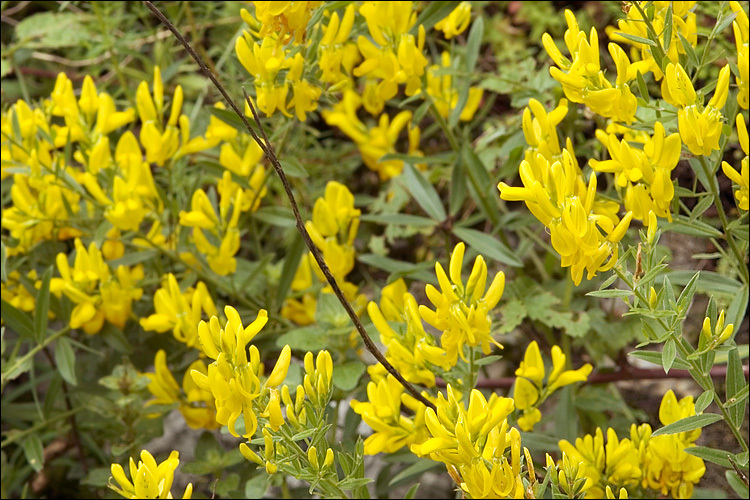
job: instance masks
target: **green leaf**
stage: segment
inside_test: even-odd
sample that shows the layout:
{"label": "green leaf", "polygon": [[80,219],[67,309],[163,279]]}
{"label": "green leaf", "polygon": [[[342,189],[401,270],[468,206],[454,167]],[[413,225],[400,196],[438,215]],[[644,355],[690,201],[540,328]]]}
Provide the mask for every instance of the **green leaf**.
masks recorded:
{"label": "green leaf", "polygon": [[351,477],[345,479],[339,483],[339,487],[346,490],[351,490],[358,487],[366,485],[374,480],[370,478],[361,478]]}
{"label": "green leaf", "polygon": [[6,248],[4,242],[0,241],[0,279],[3,283],[7,282],[7,271],[6,252]]}
{"label": "green leaf", "polygon": [[692,220],[685,216],[680,214],[674,214],[672,222],[665,225],[663,229],[683,234],[708,238],[722,237],[723,233],[714,227],[700,220]]}
{"label": "green leaf", "polygon": [[64,336],[58,339],[55,344],[54,355],[58,370],[64,380],[74,386],[77,386],[77,381],[75,367],[75,354],[68,338]]}
{"label": "green leaf", "polygon": [[158,250],[154,249],[146,249],[126,253],[123,257],[110,261],[109,264],[112,269],[115,269],[120,266],[131,266],[138,263],[154,259],[158,254]]}
{"label": "green leaf", "polygon": [[676,347],[674,339],[670,337],[664,345],[662,353],[662,365],[666,373],[668,373],[672,366],[675,359],[676,353]]}
{"label": "green leaf", "polygon": [[620,36],[626,39],[637,43],[649,45],[655,47],[657,46],[657,43],[649,39],[640,37],[626,33],[620,32],[616,32],[615,35]]}
{"label": "green leaf", "polygon": [[672,40],[673,24],[673,14],[672,3],[670,2],[666,13],[664,18],[663,41],[662,43],[664,51],[667,52],[669,49]]}
{"label": "green leaf", "polygon": [[451,178],[449,204],[449,213],[453,215],[457,214],[466,199],[467,191],[466,178],[467,176],[464,170],[463,162],[459,160],[453,166],[451,173]]}
{"label": "green leaf", "polygon": [[650,98],[647,86],[642,74],[639,70],[636,75],[637,83],[641,96],[647,105],[650,101]]}
{"label": "green leaf", "polygon": [[290,330],[276,338],[276,343],[278,347],[282,347],[287,344],[294,349],[305,351],[316,351],[327,347],[328,338],[324,331],[317,325],[313,325]]}
{"label": "green leaf", "polygon": [[435,24],[449,15],[460,3],[460,1],[449,1],[447,2],[430,2],[426,8],[420,13],[415,24],[411,27],[410,34],[416,37],[418,34],[420,24],[424,26],[425,31],[432,29]]}
{"label": "green leaf", "polygon": [[[728,361],[726,379],[726,396],[727,400],[738,397],[742,389],[747,387],[742,364],[737,346],[728,352]],[[735,404],[729,411],[729,417],[735,427],[739,428],[742,423],[745,411],[745,404]]]}
{"label": "green leaf", "polygon": [[521,267],[524,265],[513,252],[512,250],[491,235],[473,229],[458,227],[453,228],[453,234],[466,243],[472,248],[485,257],[488,257],[501,263],[514,267]]}
{"label": "green leaf", "polygon": [[417,492],[420,485],[420,483],[414,483],[410,488],[404,496],[404,500],[405,499],[409,500],[415,498]]}
{"label": "green leaf", "polygon": [[253,218],[264,224],[267,224],[283,228],[294,228],[296,224],[296,221],[293,214],[288,208],[280,206],[268,206],[259,208],[253,215]]}
{"label": "green leaf", "polygon": [[[712,271],[700,271],[700,277],[697,281],[697,290],[701,292],[726,293],[724,294],[733,295],[739,293],[742,289],[743,285],[738,281]],[[669,273],[669,278],[672,283],[676,285],[687,285],[694,275],[694,271],[673,271]]]}
{"label": "green leaf", "polygon": [[243,122],[232,109],[222,109],[214,107],[208,107],[207,109],[209,113],[228,125],[229,125],[241,133],[248,134],[248,130]]}
{"label": "green leaf", "polygon": [[337,297],[331,293],[322,293],[318,295],[315,316],[316,323],[324,323],[336,327],[346,326],[350,321],[350,317]]}
{"label": "green leaf", "polygon": [[41,471],[44,465],[43,450],[43,445],[40,437],[36,434],[30,434],[21,441],[21,447],[22,447],[26,458],[30,466],[37,472]]}
{"label": "green leaf", "polygon": [[629,297],[633,295],[633,292],[630,290],[614,289],[609,289],[607,290],[599,290],[586,293],[587,296],[603,298],[622,297]]}
{"label": "green leaf", "polygon": [[476,66],[476,62],[478,58],[484,30],[484,21],[482,16],[478,16],[474,20],[467,39],[466,50],[466,68],[469,73],[473,73]]}
{"label": "green leaf", "polygon": [[76,46],[90,39],[91,33],[81,22],[85,18],[85,14],[66,12],[43,12],[32,15],[21,20],[15,27],[15,36],[23,46],[34,48],[58,48]]}
{"label": "green leaf", "polygon": [[309,173],[300,160],[294,157],[287,157],[282,162],[282,167],[284,171],[288,177],[303,178],[309,177]]}
{"label": "green leaf", "polygon": [[361,221],[378,223],[383,224],[391,224],[421,227],[434,227],[436,223],[435,220],[429,218],[407,214],[380,214],[374,215],[368,214],[360,216]]}
{"label": "green leaf", "polygon": [[726,324],[732,323],[735,327],[735,330],[739,330],[736,325],[742,325],[745,316],[747,311],[749,294],[748,293],[748,285],[744,285],[738,293],[734,295],[727,310],[726,317]]}
{"label": "green leaf", "polygon": [[698,414],[702,413],[711,403],[713,400],[713,392],[709,390],[710,391],[705,391],[696,399],[695,404],[695,412]]}
{"label": "green leaf", "polygon": [[481,358],[475,362],[475,365],[479,366],[483,366],[491,364],[501,359],[502,359],[503,356],[499,355],[490,355]]}
{"label": "green leaf", "polygon": [[490,178],[487,170],[481,160],[476,154],[470,145],[466,144],[462,148],[461,153],[461,157],[467,169],[471,186],[478,196],[478,203],[479,207],[485,216],[491,221],[493,226],[497,226],[500,221],[500,216],[497,204],[497,196],[490,197],[489,193],[497,194],[496,185]]}
{"label": "green leaf", "polygon": [[50,291],[50,283],[52,272],[52,268],[50,265],[45,272],[42,278],[42,283],[36,298],[34,320],[34,331],[37,342],[41,343],[45,338],[47,333]]}
{"label": "green leaf", "polygon": [[727,468],[732,468],[731,464],[727,457],[728,455],[732,455],[732,453],[726,451],[703,446],[693,446],[691,447],[687,447],[683,450],[688,454],[696,456],[705,460]]}
{"label": "green leaf", "polygon": [[[663,366],[663,356],[662,352],[637,350],[628,353],[628,355],[648,362],[659,366]],[[678,358],[674,358],[672,367],[678,369],[688,369],[690,365],[686,362]]]}
{"label": "green leaf", "polygon": [[245,484],[244,491],[245,498],[263,498],[268,486],[268,480],[271,476],[267,474],[260,474],[248,480]]}
{"label": "green leaf", "polygon": [[707,426],[720,420],[722,420],[722,415],[709,413],[707,414],[695,415],[681,419],[673,423],[656,430],[652,433],[652,437],[679,433],[689,431]]}
{"label": "green leaf", "polygon": [[23,337],[30,339],[35,339],[34,326],[28,314],[14,307],[3,299],[0,299],[0,310],[4,321],[9,328]]}
{"label": "green leaf", "polygon": [[682,34],[678,32],[678,36],[684,49],[688,59],[693,68],[697,68],[700,64],[699,60],[696,54],[694,49],[690,43]]}
{"label": "green leaf", "polygon": [[700,276],[701,272],[699,271],[692,277],[683,290],[677,300],[677,304],[680,312],[685,312],[692,300],[697,288],[698,280]]}
{"label": "green leaf", "polygon": [[741,403],[746,399],[747,399],[750,392],[750,385],[745,384],[743,388],[736,394],[732,397],[727,399],[725,404],[725,408],[730,408]]}
{"label": "green leaf", "polygon": [[732,488],[739,497],[740,498],[747,498],[750,492],[748,487],[742,479],[738,475],[734,470],[726,470],[725,475],[727,481]]}
{"label": "green leaf", "polygon": [[282,304],[286,297],[297,270],[300,264],[302,256],[306,246],[299,233],[295,233],[294,239],[287,250],[284,263],[279,280],[276,301],[277,304]]}
{"label": "green leaf", "polygon": [[406,184],[406,188],[417,203],[428,215],[440,223],[445,220],[447,215],[440,199],[435,189],[429,181],[409,163],[405,163],[403,173],[401,177]]}
{"label": "green leaf", "polygon": [[351,391],[356,386],[365,370],[366,366],[360,361],[349,361],[342,364],[334,364],[333,373],[333,382],[336,387],[344,391]]}

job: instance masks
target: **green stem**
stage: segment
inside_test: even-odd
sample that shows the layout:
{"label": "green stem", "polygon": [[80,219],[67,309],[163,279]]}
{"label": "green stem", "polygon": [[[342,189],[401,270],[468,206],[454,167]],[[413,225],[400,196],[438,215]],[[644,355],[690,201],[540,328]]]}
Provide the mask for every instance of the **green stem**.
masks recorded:
{"label": "green stem", "polygon": [[649,32],[653,37],[652,41],[656,44],[649,47],[660,68],[663,68],[663,60],[668,57],[659,39],[659,34],[657,34],[655,29],[639,2],[632,2],[631,4],[638,10]]}
{"label": "green stem", "polygon": [[[714,402],[720,410],[724,420],[741,446],[743,452],[748,452],[748,446],[741,434],[739,428],[734,425],[724,404],[719,397],[715,389],[712,378],[708,374],[704,373],[697,360],[688,358],[690,354],[687,349],[682,343],[679,335],[673,330],[672,337],[677,348],[683,360],[690,365],[690,373],[694,380],[703,388],[708,388],[712,393]],[[626,283],[643,304],[648,304],[648,300],[640,291],[634,287],[632,283],[619,268],[615,267],[615,271],[620,279]],[[667,331],[671,330],[664,322],[663,318],[657,318],[658,323]]]}
{"label": "green stem", "polygon": [[59,420],[63,420],[68,418],[85,409],[84,407],[77,407],[59,414],[37,424],[27,429],[13,434],[0,444],[0,448],[3,448],[8,445],[20,440],[30,434],[35,434],[42,429],[50,424]]}
{"label": "green stem", "polygon": [[748,284],[750,281],[748,274],[748,269],[745,263],[745,259],[743,254],[738,248],[729,228],[729,223],[721,201],[718,185],[715,174],[711,172],[703,156],[697,156],[700,164],[709,185],[711,195],[713,196],[715,205],[725,234],[726,239],[734,255],[736,260],[735,264],[744,284]]}
{"label": "green stem", "polygon": [[127,99],[131,106],[135,107],[136,105],[128,85],[121,68],[120,63],[115,53],[114,44],[111,35],[110,30],[105,26],[103,17],[100,9],[96,2],[92,2],[92,6],[99,22],[99,25],[112,61],[113,67],[117,76],[121,87]]}
{"label": "green stem", "polygon": [[48,345],[71,330],[70,326],[67,326],[47,337],[41,342],[20,358],[16,359],[12,366],[5,371],[0,378],[0,387],[4,388],[6,383],[10,380],[7,376],[16,370]]}
{"label": "green stem", "polygon": [[22,73],[19,67],[16,63],[15,56],[15,51],[9,59],[12,68],[15,75],[19,83],[20,88],[24,101],[30,104],[31,100],[29,92],[26,83],[25,78]]}

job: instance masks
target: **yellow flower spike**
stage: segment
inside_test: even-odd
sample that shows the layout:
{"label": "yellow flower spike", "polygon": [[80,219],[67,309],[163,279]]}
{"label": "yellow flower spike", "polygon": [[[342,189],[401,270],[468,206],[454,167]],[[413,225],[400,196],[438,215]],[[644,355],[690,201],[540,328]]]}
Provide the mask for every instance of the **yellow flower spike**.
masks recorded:
{"label": "yellow flower spike", "polygon": [[[126,498],[172,498],[171,489],[175,470],[179,464],[178,451],[172,451],[168,459],[158,465],[153,457],[147,450],[143,450],[140,455],[140,459],[137,466],[131,456],[129,462],[130,475],[133,481],[128,480],[122,467],[118,464],[112,464],[111,468],[112,476],[120,487],[115,486],[110,482],[109,487],[117,493]],[[192,484],[188,484],[182,498],[190,498],[192,491]]]}
{"label": "yellow flower spike", "polygon": [[98,109],[99,105],[99,98],[92,78],[88,75],[85,76],[81,92],[81,96],[78,102],[79,108],[90,121]]}
{"label": "yellow flower spike", "polygon": [[291,349],[289,345],[285,345],[280,354],[276,364],[273,369],[266,382],[266,387],[275,388],[283,382],[287,374],[291,360]]}
{"label": "yellow flower spike", "polygon": [[151,95],[148,89],[148,84],[143,80],[139,85],[136,91],[136,106],[140,120],[145,124],[147,122],[158,122],[158,115]]}
{"label": "yellow flower spike", "polygon": [[154,66],[153,91],[153,98],[155,106],[157,113],[161,114],[164,106],[163,91],[163,82],[161,76],[160,67],[157,65]]}
{"label": "yellow flower spike", "polygon": [[529,345],[524,356],[524,359],[514,374],[518,377],[522,377],[528,379],[534,383],[537,387],[541,387],[545,372],[543,361],[536,341],[532,341]]}
{"label": "yellow flower spike", "polygon": [[443,32],[445,38],[449,40],[465,31],[470,23],[471,17],[471,4],[467,1],[462,1],[448,16],[437,22],[434,26],[435,29]]}

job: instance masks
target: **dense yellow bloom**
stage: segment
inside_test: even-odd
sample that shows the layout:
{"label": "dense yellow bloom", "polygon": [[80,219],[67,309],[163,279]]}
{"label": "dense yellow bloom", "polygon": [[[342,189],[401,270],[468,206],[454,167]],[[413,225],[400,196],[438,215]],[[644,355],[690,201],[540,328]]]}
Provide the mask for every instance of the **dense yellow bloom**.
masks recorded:
{"label": "dense yellow bloom", "polygon": [[172,330],[174,338],[190,347],[199,347],[197,324],[201,321],[202,313],[209,317],[217,315],[217,310],[205,284],[200,281],[194,287],[190,287],[182,294],[174,274],[170,273],[165,276],[161,288],[154,293],[154,303],[155,313],[146,318],[140,318],[140,326],[147,331],[156,331],[160,333]]}
{"label": "dense yellow bloom", "polygon": [[[35,310],[36,299],[21,282],[21,275],[19,271],[12,271],[8,273],[6,281],[0,283],[0,297],[11,305],[19,310],[29,312]],[[41,282],[38,278],[36,270],[34,268],[26,274],[26,278],[33,283],[37,289],[41,288]]]}
{"label": "dense yellow bloom", "polygon": [[714,95],[706,106],[698,98],[689,77],[681,65],[669,63],[666,69],[662,89],[663,98],[669,103],[678,108],[678,121],[681,138],[692,154],[708,156],[712,151],[720,149],[719,143],[723,127],[721,110],[724,106],[728,95],[730,69],[728,64],[724,66],[720,72]]}
{"label": "dense yellow bloom", "polygon": [[441,291],[428,284],[425,289],[427,296],[435,310],[423,306],[419,306],[419,313],[425,321],[442,332],[440,342],[447,355],[448,361],[451,365],[455,365],[458,354],[465,361],[464,345],[472,347],[480,345],[484,354],[490,354],[490,343],[502,348],[490,335],[491,318],[489,313],[496,306],[503,294],[506,277],[502,271],[498,272],[485,292],[487,277],[487,267],[481,254],[476,257],[469,279],[464,286],[461,276],[465,246],[461,241],[455,247],[450,259],[449,274],[447,276],[440,263],[436,261],[436,273]]}
{"label": "dense yellow bloom", "polygon": [[434,28],[443,32],[446,39],[450,39],[464,32],[467,28],[471,19],[471,4],[467,1],[462,1],[447,17],[439,21],[435,24]]}
{"label": "dense yellow bloom", "polygon": [[527,349],[523,360],[515,373],[516,379],[514,393],[514,399],[516,408],[523,411],[523,416],[518,419],[518,423],[522,430],[530,432],[541,417],[538,407],[546,398],[559,388],[578,382],[586,381],[593,368],[591,364],[587,364],[576,370],[564,370],[566,363],[566,357],[558,345],[553,346],[551,352],[553,367],[549,374],[546,385],[542,383],[546,372],[537,342],[533,340]]}
{"label": "dense yellow bloom", "polygon": [[471,390],[468,408],[461,402],[449,384],[447,389],[448,399],[440,392],[436,404],[437,412],[428,407],[425,412],[425,423],[429,431],[429,440],[411,445],[412,452],[419,456],[424,456],[445,463],[449,470],[459,471],[460,487],[473,498],[522,498],[524,489],[520,474],[520,463],[521,445],[520,434],[516,428],[508,429],[506,418],[515,407],[511,398],[501,398],[493,393],[488,400],[477,389]]}
{"label": "dense yellow bloom", "polygon": [[[393,453],[404,447],[415,443],[421,443],[428,438],[424,420],[425,406],[404,391],[403,386],[392,376],[388,373],[387,377],[381,378],[377,383],[373,381],[369,382],[367,388],[368,402],[360,402],[356,399],[351,401],[351,406],[354,411],[362,416],[363,421],[375,431],[365,441],[365,454],[372,455],[382,452]],[[401,414],[402,405],[413,413],[413,417],[408,417]]]}
{"label": "dense yellow bloom", "polygon": [[607,134],[600,130],[596,130],[596,136],[608,149],[611,159],[603,161],[590,160],[589,164],[596,172],[609,172],[614,174],[617,187],[624,192],[625,208],[633,213],[633,219],[647,221],[648,214],[652,211],[659,217],[665,217],[671,221],[670,205],[674,195],[674,188],[671,178],[671,172],[680,160],[681,144],[680,136],[676,133],[666,136],[663,125],[658,120],[655,124],[653,136],[647,136],[642,149],[633,148],[624,137],[620,142],[614,134]]}
{"label": "dense yellow bloom", "polygon": [[[128,479],[123,468],[120,464],[111,464],[111,471],[112,477],[117,482],[118,487],[109,482],[109,487],[117,493],[126,498],[135,499],[143,498],[154,499],[172,499],[171,488],[174,477],[174,473],[179,464],[179,451],[172,451],[168,459],[158,465],[153,456],[146,450],[141,450],[140,459],[137,466],[131,456],[129,460],[129,470],[132,481]],[[192,497],[192,483],[189,483],[181,498],[188,499]]]}
{"label": "dense yellow bloom", "polygon": [[253,76],[256,93],[257,105],[259,110],[270,117],[277,108],[288,117],[286,99],[288,91],[288,81],[276,82],[279,71],[289,68],[292,61],[286,57],[286,53],[283,47],[278,44],[270,37],[264,38],[260,46],[253,41],[245,31],[242,37],[238,37],[235,48],[238,59],[248,72]]}
{"label": "dense yellow bloom", "polygon": [[[262,309],[254,322],[244,328],[238,312],[230,306],[224,308],[227,319],[223,329],[217,317],[212,315],[210,322],[201,321],[198,326],[199,337],[203,350],[207,356],[216,360],[209,365],[207,375],[195,369],[190,372],[195,383],[198,387],[213,394],[217,411],[216,420],[227,427],[233,436],[238,437],[234,424],[241,413],[244,417],[245,432],[242,436],[251,439],[257,428],[257,416],[264,411],[254,408],[254,403],[270,390],[281,384],[287,373],[291,359],[291,354],[289,346],[284,347],[272,372],[265,383],[261,383],[260,378],[264,373],[258,348],[251,344],[248,351],[247,345],[263,327],[268,319],[266,311]],[[278,425],[275,413],[273,418],[269,418],[272,425]],[[267,407],[263,416],[271,417],[271,413]]]}
{"label": "dense yellow bloom", "polygon": [[[653,2],[654,8],[653,17],[650,21],[656,33],[660,35],[664,33],[667,21],[666,17],[669,7],[672,3],[672,26],[671,37],[666,54],[671,63],[678,64],[680,54],[686,54],[680,38],[680,34],[694,48],[697,44],[697,35],[696,14],[690,11],[697,2],[693,1],[669,2]],[[658,82],[664,75],[652,55],[650,46],[619,35],[618,32],[641,38],[648,39],[647,27],[637,8],[633,7],[628,10],[626,18],[618,21],[618,28],[610,26],[605,30],[612,42],[632,45],[631,56],[632,60],[640,60],[636,63],[644,76],[650,70]],[[648,2],[638,2],[643,8]],[[666,45],[662,42],[662,48]]]}
{"label": "dense yellow bloom", "polygon": [[630,124],[635,118],[637,102],[627,83],[635,78],[640,65],[632,65],[627,55],[617,44],[609,43],[608,49],[617,69],[617,78],[614,86],[605,78],[600,66],[598,32],[592,27],[589,39],[580,29],[574,15],[570,10],[566,10],[565,14],[568,25],[564,37],[570,56],[570,60],[562,54],[549,34],[545,33],[542,39],[544,47],[557,66],[550,68],[550,75],[561,83],[566,96],[570,101],[585,104],[594,112],[604,117]]}
{"label": "dense yellow bloom", "polygon": [[159,66],[154,66],[153,95],[149,90],[147,82],[143,81],[139,84],[136,93],[136,105],[142,124],[140,135],[140,141],[146,151],[147,162],[163,166],[167,160],[175,160],[185,155],[209,149],[217,145],[218,140],[209,141],[203,137],[190,138],[190,122],[187,115],[181,114],[183,99],[182,87],[178,84],[175,89],[170,108],[170,114],[165,124],[164,120],[166,108],[164,98],[164,89]]}
{"label": "dense yellow bloom", "polygon": [[347,43],[355,19],[355,4],[349,4],[341,18],[337,12],[332,13],[328,24],[324,29],[324,33],[318,48],[318,65],[322,73],[320,81],[335,84],[349,79],[354,65],[361,60],[355,43]]}
{"label": "dense yellow bloom", "polygon": [[564,119],[568,112],[568,103],[567,99],[561,99],[555,109],[547,113],[542,104],[532,97],[524,110],[522,120],[522,128],[525,139],[529,147],[525,150],[525,161],[533,161],[537,153],[548,159],[562,156],[562,152],[556,127]]}
{"label": "dense yellow bloom", "polygon": [[562,150],[561,158],[553,161],[537,153],[528,160],[523,160],[519,169],[520,176],[524,187],[512,187],[502,182],[498,184],[502,199],[512,201],[524,201],[529,209],[550,231],[552,246],[561,254],[561,267],[571,267],[571,277],[578,285],[583,278],[583,271],[587,269],[587,278],[591,279],[598,271],[605,271],[611,268],[617,260],[618,243],[624,235],[634,214],[630,211],[620,220],[616,214],[619,204],[596,201],[597,175],[590,175],[587,187],[572,150],[572,144],[568,141],[567,147]]}
{"label": "dense yellow bloom", "polygon": [[586,492],[586,498],[603,498],[606,485],[629,488],[637,486],[642,474],[638,452],[630,440],[626,438],[620,441],[612,428],[607,429],[607,441],[605,446],[604,439],[601,428],[597,428],[595,435],[588,435],[576,439],[575,446],[566,440],[560,440],[559,446],[562,453],[573,463],[583,463],[585,467],[585,476],[590,483]]}
{"label": "dense yellow bloom", "polygon": [[[382,289],[380,309],[375,302],[370,302],[367,308],[369,316],[380,334],[381,343],[386,347],[384,354],[388,360],[407,381],[429,387],[435,386],[435,374],[432,366],[439,367],[446,372],[451,366],[444,350],[438,346],[433,336],[425,332],[415,298],[407,291],[405,281],[401,278]],[[367,368],[374,381],[385,375],[385,369],[379,364]],[[398,332],[390,326],[395,322],[399,322]]]}
{"label": "dense yellow bloom", "polygon": [[748,136],[748,132],[744,116],[741,112],[736,118],[736,126],[740,145],[745,156],[741,161],[741,166],[739,172],[725,161],[722,162],[722,169],[725,175],[731,179],[740,189],[734,192],[736,199],[738,208],[746,211],[749,209],[750,187],[750,160],[748,155],[750,154],[750,148]]}
{"label": "dense yellow bloom", "polygon": [[183,389],[182,392],[166,363],[166,354],[164,350],[159,350],[156,355],[154,363],[155,367],[155,373],[144,373],[151,381],[147,388],[155,398],[146,405],[179,403],[178,409],[182,414],[188,426],[194,429],[204,428],[212,431],[220,426],[215,418],[216,410],[213,397],[211,393],[198,387],[192,379],[190,372],[194,369],[204,374],[208,371],[202,360],[195,360],[188,368],[183,379]]}
{"label": "dense yellow bloom", "polygon": [[[448,118],[457,105],[459,100],[459,91],[453,86],[451,75],[446,73],[439,74],[439,72],[451,69],[451,60],[449,52],[443,51],[441,58],[441,66],[435,65],[431,66],[427,72],[427,94],[431,96],[438,112],[443,118]],[[467,100],[461,112],[459,120],[464,121],[470,121],[474,116],[483,96],[483,89],[476,87],[470,87]]]}
{"label": "dense yellow bloom", "polygon": [[306,28],[313,10],[324,2],[318,1],[254,1],[255,9],[255,16],[262,26],[259,35],[264,37],[272,33],[276,34],[280,43],[285,44],[289,42],[300,43],[304,41]]}
{"label": "dense yellow bloom", "polygon": [[737,15],[733,23],[733,29],[737,53],[737,66],[739,70],[739,75],[735,77],[736,83],[739,90],[737,98],[739,106],[743,109],[748,109],[750,99],[748,97],[750,81],[749,73],[750,71],[750,50],[749,46],[750,38],[750,24],[747,13],[739,1],[730,1],[731,10]]}
{"label": "dense yellow bloom", "polygon": [[[341,101],[330,110],[323,110],[322,115],[329,125],[337,126],[341,131],[355,142],[359,149],[364,163],[368,168],[377,172],[381,182],[401,174],[404,164],[403,160],[393,159],[383,161],[379,160],[388,153],[396,153],[395,145],[402,130],[410,124],[412,113],[408,111],[401,111],[391,120],[387,114],[381,114],[377,126],[370,128],[361,121],[356,114],[363,101],[361,97],[353,90],[347,88]],[[420,128],[408,126],[408,137],[409,141],[408,154],[418,156],[422,154],[419,150]]]}
{"label": "dense yellow bloom", "polygon": [[139,265],[131,269],[126,266],[119,266],[113,276],[98,247],[92,241],[87,250],[79,238],[75,239],[76,255],[73,268],[69,266],[68,257],[65,253],[58,253],[56,261],[61,278],[52,278],[49,289],[59,297],[63,293],[76,304],[71,314],[70,327],[74,329],[81,328],[89,335],[99,332],[105,320],[119,328],[123,328],[132,311],[132,301],[140,299],[143,292],[141,288],[137,288],[135,283],[143,278],[143,268]]}
{"label": "dense yellow bloom", "polygon": [[425,29],[420,24],[417,39],[408,32],[416,22],[417,15],[410,0],[396,2],[365,2],[359,11],[365,18],[372,41],[363,35],[358,37],[357,44],[364,61],[352,71],[355,76],[367,76],[374,85],[370,92],[366,90],[364,104],[367,111],[374,115],[380,114],[386,101],[394,97],[398,92],[399,84],[406,84],[405,92],[407,96],[414,95],[421,87],[421,78],[429,61],[424,55]]}

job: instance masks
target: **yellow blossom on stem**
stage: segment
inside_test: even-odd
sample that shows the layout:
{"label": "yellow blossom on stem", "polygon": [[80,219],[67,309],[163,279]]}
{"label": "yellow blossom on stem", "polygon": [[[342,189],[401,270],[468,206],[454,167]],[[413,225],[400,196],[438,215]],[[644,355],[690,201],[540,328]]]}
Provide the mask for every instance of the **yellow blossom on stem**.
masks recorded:
{"label": "yellow blossom on stem", "polygon": [[[172,451],[167,460],[158,465],[153,456],[146,450],[142,450],[138,464],[130,456],[129,463],[130,480],[120,464],[111,464],[111,478],[116,481],[117,487],[109,482],[109,487],[117,493],[126,498],[135,499],[141,498],[158,499],[172,498],[171,489],[174,478],[174,473],[179,464],[179,451]],[[181,498],[188,499],[192,497],[192,483],[189,483]]]}
{"label": "yellow blossom on stem", "polygon": [[434,29],[442,31],[446,39],[450,39],[464,32],[467,28],[471,19],[471,4],[467,1],[462,1],[449,15],[436,23]]}
{"label": "yellow blossom on stem", "polygon": [[[441,58],[441,66],[434,65],[429,68],[427,72],[427,94],[431,96],[438,112],[443,118],[448,118],[453,110],[458,105],[459,97],[459,90],[453,86],[451,75],[444,71],[451,70],[451,60],[449,52],[443,51]],[[470,87],[468,97],[459,117],[460,121],[470,121],[474,116],[480,104],[483,94],[483,89],[476,87]]]}
{"label": "yellow blossom on stem", "polygon": [[255,9],[255,16],[261,25],[260,36],[265,37],[272,33],[276,34],[280,43],[285,44],[289,42],[300,43],[304,41],[306,28],[314,9],[321,5],[322,1],[254,1]]}
{"label": "yellow blossom on stem", "polygon": [[748,136],[748,131],[744,117],[741,112],[736,118],[736,127],[740,145],[745,155],[741,162],[741,166],[739,172],[724,160],[722,163],[722,170],[726,176],[739,186],[739,189],[734,192],[738,208],[746,211],[750,208],[749,204],[750,194],[750,161],[749,156],[750,148]]}
{"label": "yellow blossom on stem", "polygon": [[436,274],[441,290],[439,291],[431,285],[427,285],[425,291],[435,310],[425,306],[419,306],[419,313],[425,321],[442,332],[440,339],[441,345],[447,355],[448,361],[452,366],[456,363],[458,354],[465,361],[464,345],[472,347],[480,345],[485,354],[490,354],[490,343],[502,348],[490,335],[491,318],[489,313],[498,303],[504,290],[505,276],[502,271],[498,272],[485,292],[487,277],[487,266],[481,254],[476,258],[468,280],[465,285],[461,275],[465,246],[461,241],[455,247],[450,260],[449,275],[446,274],[440,263],[436,261]]}

